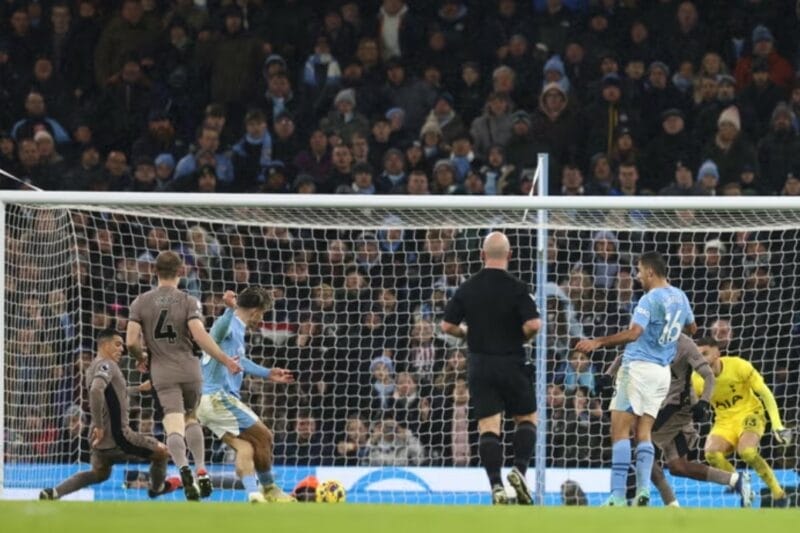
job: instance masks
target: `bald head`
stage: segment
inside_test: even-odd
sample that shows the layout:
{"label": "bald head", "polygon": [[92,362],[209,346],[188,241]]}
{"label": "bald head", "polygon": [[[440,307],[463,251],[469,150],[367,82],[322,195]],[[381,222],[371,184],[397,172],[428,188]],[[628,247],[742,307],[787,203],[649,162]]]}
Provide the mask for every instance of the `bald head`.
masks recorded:
{"label": "bald head", "polygon": [[510,248],[510,244],[507,237],[502,232],[493,232],[488,235],[484,241],[482,249],[485,261],[504,261],[508,259]]}

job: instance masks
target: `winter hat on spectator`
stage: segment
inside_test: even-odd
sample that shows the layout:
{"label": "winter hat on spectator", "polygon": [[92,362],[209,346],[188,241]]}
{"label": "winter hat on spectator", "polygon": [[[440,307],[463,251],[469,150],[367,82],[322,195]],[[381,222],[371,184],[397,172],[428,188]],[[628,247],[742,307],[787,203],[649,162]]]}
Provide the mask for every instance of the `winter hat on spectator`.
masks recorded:
{"label": "winter hat on spectator", "polygon": [[334,105],[337,105],[341,102],[349,102],[354,107],[356,103],[356,94],[354,89],[350,88],[348,89],[344,89],[338,92],[334,100]]}
{"label": "winter hat on spectator", "polygon": [[385,114],[386,119],[392,120],[391,119],[391,117],[395,114],[401,114],[404,118],[406,114],[404,109],[399,107],[393,107],[389,109],[388,109]]}
{"label": "winter hat on spectator", "polygon": [[432,173],[435,174],[441,169],[445,167],[449,167],[455,174],[456,169],[453,163],[448,159],[440,159],[434,165]]}
{"label": "winter hat on spectator", "polygon": [[671,117],[678,117],[685,120],[684,113],[680,109],[676,108],[669,108],[662,112],[660,117],[662,122]]}
{"label": "winter hat on spectator", "polygon": [[722,84],[728,84],[734,86],[735,86],[736,82],[734,77],[728,74],[720,74],[716,76],[716,82],[721,85]]}
{"label": "winter hat on spectator", "polygon": [[718,126],[725,122],[727,122],[731,124],[735,127],[737,131],[741,131],[741,124],[740,115],[737,106],[730,106],[723,111],[720,115],[717,122]]}
{"label": "winter hat on spectator", "polygon": [[552,71],[558,72],[563,78],[565,75],[565,69],[563,61],[560,56],[556,54],[549,59],[545,64],[543,70],[543,74]]}
{"label": "winter hat on spectator", "polygon": [[652,72],[655,69],[660,69],[665,73],[668,77],[670,73],[670,69],[665,62],[657,60],[652,62],[651,62],[648,68],[648,73]]}
{"label": "winter hat on spectator", "polygon": [[384,354],[383,354],[371,360],[369,371],[371,373],[380,365],[385,365],[386,369],[390,374],[394,374],[395,370],[394,363],[391,358]]}
{"label": "winter hat on spectator", "polygon": [[310,183],[314,185],[314,179],[311,175],[307,174],[299,174],[295,179],[293,183],[293,190],[295,191],[299,190],[302,186]]}
{"label": "winter hat on spectator", "polygon": [[158,166],[165,165],[172,169],[176,168],[175,167],[175,159],[173,155],[169,153],[160,153],[155,159],[155,165]]}
{"label": "winter hat on spectator", "polygon": [[557,91],[560,95],[566,99],[566,94],[564,90],[559,83],[553,82],[545,84],[542,90],[542,97],[550,91]]}
{"label": "winter hat on spectator", "polygon": [[41,140],[45,140],[49,139],[50,142],[54,142],[54,140],[51,134],[46,130],[40,130],[35,133],[33,140],[37,142]]}
{"label": "winter hat on spectator", "polygon": [[713,176],[718,182],[719,178],[719,173],[717,165],[710,159],[703,162],[698,171],[697,176],[697,181],[700,181],[704,176],[709,175]]}
{"label": "winter hat on spectator", "polygon": [[148,122],[159,122],[165,120],[169,120],[170,118],[168,114],[164,110],[160,109],[152,109],[148,115]]}
{"label": "winter hat on spectator", "polygon": [[604,76],[602,80],[602,87],[605,88],[609,86],[615,86],[621,89],[622,81],[618,74],[614,73],[609,73]]}
{"label": "winter hat on spectator", "polygon": [[753,29],[752,36],[752,41],[754,44],[763,41],[768,41],[773,42],[774,40],[773,34],[771,32],[766,26],[762,25],[758,25]]}
{"label": "winter hat on spectator", "polygon": [[530,116],[526,111],[522,110],[516,110],[511,116],[511,121],[512,125],[519,122],[523,122],[530,126],[531,124],[531,120]]}
{"label": "winter hat on spectator", "polygon": [[443,100],[446,101],[452,108],[454,105],[454,98],[452,94],[446,91],[442,91],[444,92],[441,92],[437,95],[435,103],[439,101],[439,100]]}
{"label": "winter hat on spectator", "polygon": [[715,249],[722,253],[726,252],[726,247],[720,239],[711,239],[706,242],[704,246],[704,253],[707,253],[711,249]]}

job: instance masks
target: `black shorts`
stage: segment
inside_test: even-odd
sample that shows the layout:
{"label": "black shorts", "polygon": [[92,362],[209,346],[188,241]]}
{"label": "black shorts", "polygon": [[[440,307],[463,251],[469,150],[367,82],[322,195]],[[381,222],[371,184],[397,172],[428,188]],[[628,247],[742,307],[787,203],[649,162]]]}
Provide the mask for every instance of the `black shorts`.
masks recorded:
{"label": "black shorts", "polygon": [[530,414],[536,412],[534,366],[517,357],[499,357],[470,355],[468,370],[468,381],[471,401],[475,411],[475,415],[479,420],[503,412],[510,416]]}

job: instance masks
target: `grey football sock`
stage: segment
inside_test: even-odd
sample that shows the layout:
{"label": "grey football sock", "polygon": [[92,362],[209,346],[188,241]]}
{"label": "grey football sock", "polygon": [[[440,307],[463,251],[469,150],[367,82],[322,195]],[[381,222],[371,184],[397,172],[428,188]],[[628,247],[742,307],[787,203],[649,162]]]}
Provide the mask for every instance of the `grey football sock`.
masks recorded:
{"label": "grey football sock", "polygon": [[183,436],[177,433],[170,433],[167,437],[166,444],[173,461],[178,468],[181,468],[188,465],[187,453],[185,440]]}

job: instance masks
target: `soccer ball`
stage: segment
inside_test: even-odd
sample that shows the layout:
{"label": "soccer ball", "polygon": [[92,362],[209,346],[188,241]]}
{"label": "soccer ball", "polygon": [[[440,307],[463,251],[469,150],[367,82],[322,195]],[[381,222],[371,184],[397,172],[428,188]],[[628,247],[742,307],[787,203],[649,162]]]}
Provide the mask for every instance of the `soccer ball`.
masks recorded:
{"label": "soccer ball", "polygon": [[317,503],[341,503],[346,501],[346,492],[344,486],[339,482],[335,480],[329,480],[321,483],[316,487],[315,499]]}

